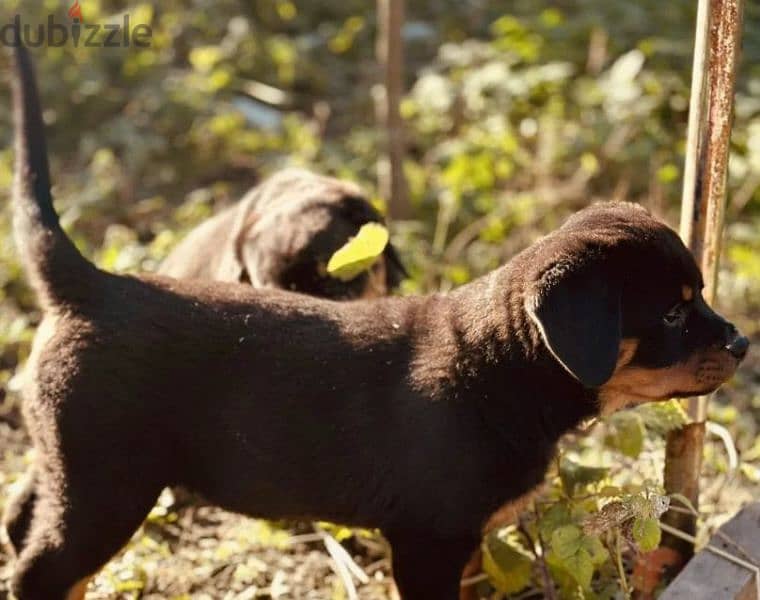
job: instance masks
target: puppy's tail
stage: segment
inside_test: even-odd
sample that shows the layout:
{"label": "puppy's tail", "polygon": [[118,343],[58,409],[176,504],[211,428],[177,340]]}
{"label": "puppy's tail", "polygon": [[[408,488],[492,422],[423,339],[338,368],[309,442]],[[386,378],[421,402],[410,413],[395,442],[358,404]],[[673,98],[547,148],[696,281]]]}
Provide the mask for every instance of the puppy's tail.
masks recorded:
{"label": "puppy's tail", "polygon": [[87,295],[87,288],[97,270],[92,264],[86,261],[63,231],[53,205],[43,120],[32,62],[26,49],[17,38],[14,50],[14,72],[12,76],[15,140],[15,175],[13,188],[14,226],[16,241],[23,263],[43,306],[80,303]]}

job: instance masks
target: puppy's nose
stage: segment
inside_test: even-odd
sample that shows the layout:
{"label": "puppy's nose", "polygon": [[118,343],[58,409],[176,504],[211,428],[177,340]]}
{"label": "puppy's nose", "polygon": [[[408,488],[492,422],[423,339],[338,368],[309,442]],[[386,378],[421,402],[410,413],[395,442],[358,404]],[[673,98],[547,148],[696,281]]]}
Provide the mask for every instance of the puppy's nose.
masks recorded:
{"label": "puppy's nose", "polygon": [[729,353],[739,360],[741,360],[745,357],[749,347],[749,342],[748,338],[737,333],[729,343],[725,347]]}

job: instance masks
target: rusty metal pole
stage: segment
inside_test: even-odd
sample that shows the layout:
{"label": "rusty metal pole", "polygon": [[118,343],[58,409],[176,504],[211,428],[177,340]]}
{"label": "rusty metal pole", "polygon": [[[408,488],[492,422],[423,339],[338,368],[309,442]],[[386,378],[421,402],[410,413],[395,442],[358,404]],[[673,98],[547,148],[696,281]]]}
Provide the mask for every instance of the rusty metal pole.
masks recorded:
{"label": "rusty metal pole", "polygon": [[[715,303],[719,262],[723,232],[726,201],[726,184],[736,76],[741,44],[742,16],[742,0],[700,0],[698,8],[688,134],[685,163],[681,219],[681,236],[701,267],[705,283],[704,298],[710,304]],[[699,479],[704,441],[707,397],[689,399],[688,413],[692,422],[680,430],[670,433],[667,442],[664,482],[667,493],[681,493],[697,507],[699,498]],[[693,535],[696,530],[696,520],[694,516],[671,511],[662,519],[670,525]],[[676,549],[685,560],[693,553],[693,546],[671,536],[664,536],[663,544]]]}

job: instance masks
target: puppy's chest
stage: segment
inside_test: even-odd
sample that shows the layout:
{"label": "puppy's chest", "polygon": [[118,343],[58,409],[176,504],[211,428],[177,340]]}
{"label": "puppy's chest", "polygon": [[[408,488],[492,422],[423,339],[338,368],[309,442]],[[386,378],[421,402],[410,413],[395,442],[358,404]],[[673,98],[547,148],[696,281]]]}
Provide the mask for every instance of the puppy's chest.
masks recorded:
{"label": "puppy's chest", "polygon": [[517,523],[521,514],[529,508],[532,502],[541,492],[543,488],[543,484],[539,484],[534,488],[527,491],[516,498],[507,501],[491,514],[485,522],[482,530],[484,534],[503,527]]}
{"label": "puppy's chest", "polygon": [[543,487],[544,480],[549,461],[542,456],[507,457],[501,463],[501,468],[490,475],[489,479],[479,482],[481,498],[479,509],[480,517],[479,525],[484,532],[516,522],[521,512],[526,509]]}

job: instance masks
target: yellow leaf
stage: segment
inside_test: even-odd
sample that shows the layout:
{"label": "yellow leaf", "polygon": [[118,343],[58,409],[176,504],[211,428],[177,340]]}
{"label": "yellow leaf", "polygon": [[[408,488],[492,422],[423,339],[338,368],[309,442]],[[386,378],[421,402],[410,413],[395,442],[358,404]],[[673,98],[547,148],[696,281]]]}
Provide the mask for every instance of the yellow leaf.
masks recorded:
{"label": "yellow leaf", "polygon": [[508,534],[504,537],[492,534],[487,537],[482,546],[483,554],[483,568],[493,586],[502,593],[513,594],[525,588],[530,584],[532,571],[532,556],[522,545],[514,534]]}
{"label": "yellow leaf", "polygon": [[327,273],[342,281],[350,281],[369,268],[377,261],[387,246],[389,239],[389,234],[387,228],[381,224],[372,222],[362,226],[356,236],[352,238],[342,247],[333,254],[327,266]]}

